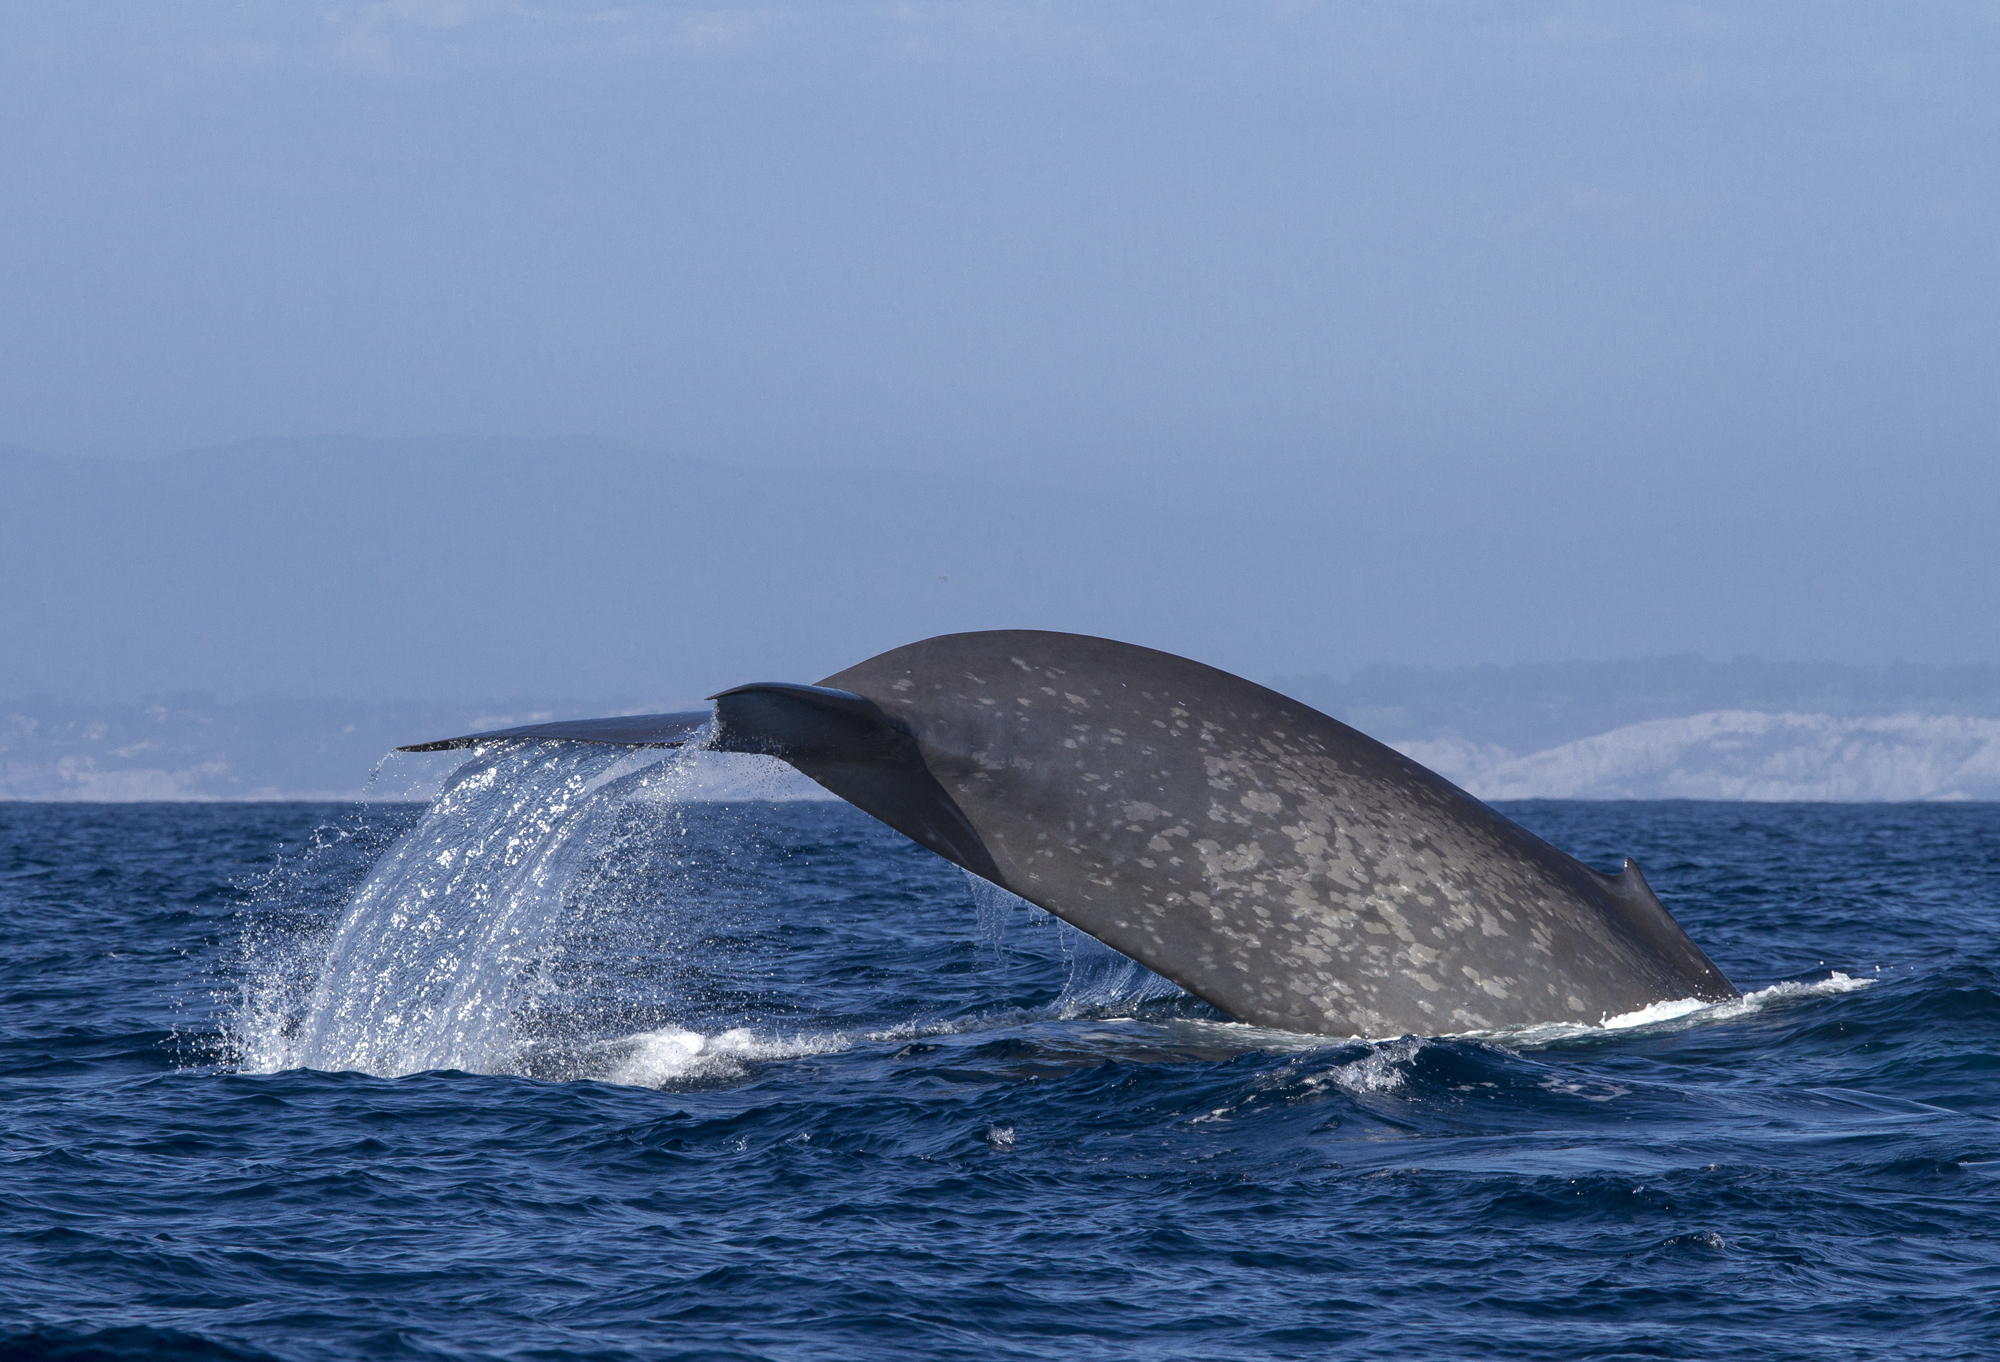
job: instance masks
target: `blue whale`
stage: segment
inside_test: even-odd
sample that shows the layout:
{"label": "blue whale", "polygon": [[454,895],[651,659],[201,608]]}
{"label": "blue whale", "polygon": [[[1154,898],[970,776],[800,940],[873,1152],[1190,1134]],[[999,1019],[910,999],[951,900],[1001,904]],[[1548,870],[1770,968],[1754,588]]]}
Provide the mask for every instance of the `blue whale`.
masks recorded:
{"label": "blue whale", "polygon": [[1244,1023],[1325,1035],[1447,1034],[1558,1022],[1595,1023],[1671,999],[1728,1000],[1738,993],[1658,901],[1634,861],[1610,877],[1561,852],[1413,760],[1326,715],[1247,680],[1184,658],[1111,640],[1044,631],[989,631],[941,636],[889,651],[811,685],[759,682],[713,695],[714,711],[540,724],[404,747],[434,751],[506,740],[564,740],[673,746],[707,734],[710,749],[772,755],[939,855],[1060,917]]}

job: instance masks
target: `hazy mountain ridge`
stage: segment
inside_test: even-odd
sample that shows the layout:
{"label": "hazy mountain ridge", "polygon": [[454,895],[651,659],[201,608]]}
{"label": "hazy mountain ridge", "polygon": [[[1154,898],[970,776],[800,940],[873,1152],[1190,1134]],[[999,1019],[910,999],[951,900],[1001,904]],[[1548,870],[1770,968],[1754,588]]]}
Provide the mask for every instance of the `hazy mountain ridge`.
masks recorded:
{"label": "hazy mountain ridge", "polygon": [[2000,718],[1908,713],[1863,719],[1816,714],[1719,711],[1680,718],[1651,720],[1525,755],[1458,739],[1402,741],[1393,745],[1482,798],[1492,800],[1542,798],[1869,802],[1923,800],[2000,800]]}
{"label": "hazy mountain ridge", "polygon": [[1921,714],[2000,718],[2000,666],[1899,664],[1868,666],[1741,657],[1719,662],[1695,654],[1623,660],[1448,667],[1368,666],[1344,680],[1323,674],[1279,678],[1273,687],[1386,741],[1451,741],[1500,746],[1515,754],[1539,751],[1640,723],[1727,711],[1810,714],[1847,718]]}
{"label": "hazy mountain ridge", "polygon": [[1895,664],[1868,666],[1742,658],[1720,661],[1686,655],[1655,659],[1445,668],[1370,666],[1344,681],[1324,676],[1283,679],[1278,687],[1393,745],[1483,798],[1671,798],[1773,801],[1881,801],[2000,798],[2000,666]]}

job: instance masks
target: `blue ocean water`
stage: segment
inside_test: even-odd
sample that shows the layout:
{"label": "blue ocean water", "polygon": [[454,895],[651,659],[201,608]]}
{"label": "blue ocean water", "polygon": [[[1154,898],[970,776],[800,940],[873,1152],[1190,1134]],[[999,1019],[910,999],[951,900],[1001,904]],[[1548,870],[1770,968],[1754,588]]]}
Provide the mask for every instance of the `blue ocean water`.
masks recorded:
{"label": "blue ocean water", "polygon": [[839,804],[691,801],[672,761],[542,746],[487,757],[434,805],[0,805],[0,1358],[650,1358],[1975,1358],[2000,1347],[2000,805],[1822,806],[1540,802],[1505,812],[1600,868],[1628,853],[1747,1000],[1646,1025],[1477,1037],[1332,1041],[1246,1029]]}

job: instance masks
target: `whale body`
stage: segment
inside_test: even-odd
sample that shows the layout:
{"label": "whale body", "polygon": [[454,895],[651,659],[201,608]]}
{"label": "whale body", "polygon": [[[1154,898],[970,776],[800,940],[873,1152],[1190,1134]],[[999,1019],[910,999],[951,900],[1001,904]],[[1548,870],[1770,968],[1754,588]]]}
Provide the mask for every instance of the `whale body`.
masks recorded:
{"label": "whale body", "polygon": [[721,691],[708,711],[536,725],[406,747],[431,751],[501,740],[572,740],[679,746],[713,724],[706,747],[772,755],[936,853],[1058,916],[1235,1018],[1256,1025],[1327,1035],[1443,1034],[1558,1022],[1596,1023],[1674,999],[1727,1000],[1737,991],[1656,899],[1635,862],[1613,877],[1580,863],[1404,755],[1295,700],[1199,662],[1111,640],[1042,631],[990,631],[942,636],[889,651],[811,685],[762,682]]}

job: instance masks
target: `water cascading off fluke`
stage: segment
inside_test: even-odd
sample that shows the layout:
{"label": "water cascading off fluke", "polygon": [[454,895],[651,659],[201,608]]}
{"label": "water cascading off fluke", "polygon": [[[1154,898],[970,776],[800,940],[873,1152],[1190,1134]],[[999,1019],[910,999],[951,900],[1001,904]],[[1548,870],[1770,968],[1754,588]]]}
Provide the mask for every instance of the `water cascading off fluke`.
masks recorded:
{"label": "water cascading off fluke", "polygon": [[509,1073],[521,1067],[520,1018],[535,1005],[539,980],[563,929],[581,867],[601,851],[601,836],[614,813],[637,788],[672,783],[684,754],[578,744],[534,743],[487,749],[457,771],[417,824],[381,857],[349,905],[334,933],[292,1033],[276,1041],[274,1054],[247,1057],[258,1069],[302,1067],[393,1075],[444,1069]]}

